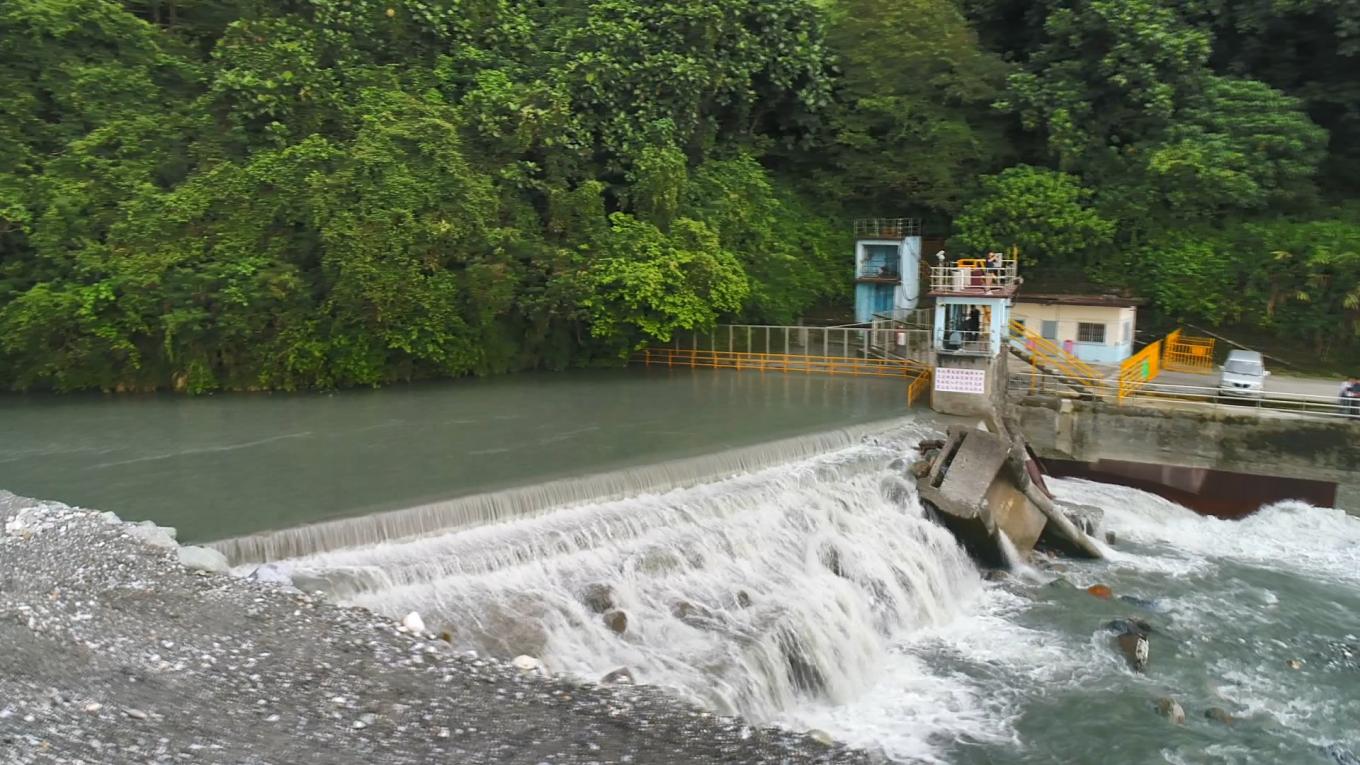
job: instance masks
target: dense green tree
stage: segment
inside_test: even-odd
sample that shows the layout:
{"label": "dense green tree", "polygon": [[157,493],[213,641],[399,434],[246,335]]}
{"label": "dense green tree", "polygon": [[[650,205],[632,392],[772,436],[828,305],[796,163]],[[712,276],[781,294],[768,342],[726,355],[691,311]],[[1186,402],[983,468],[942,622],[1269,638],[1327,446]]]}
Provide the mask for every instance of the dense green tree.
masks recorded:
{"label": "dense green tree", "polygon": [[955,221],[955,242],[979,257],[987,250],[1017,251],[1025,265],[1049,264],[1056,265],[1085,264],[1110,244],[1115,226],[1090,206],[1091,193],[1074,176],[1029,166],[1017,166],[983,180],[981,193],[963,211]]}

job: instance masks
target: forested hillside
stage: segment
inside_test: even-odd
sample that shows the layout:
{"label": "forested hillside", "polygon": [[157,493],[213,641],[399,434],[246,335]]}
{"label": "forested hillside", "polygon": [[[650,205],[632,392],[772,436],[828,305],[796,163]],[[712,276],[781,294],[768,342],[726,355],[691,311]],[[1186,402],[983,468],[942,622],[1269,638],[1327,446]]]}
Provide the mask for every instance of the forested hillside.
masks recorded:
{"label": "forested hillside", "polygon": [[1136,291],[1164,317],[1247,327],[1340,363],[1360,345],[1360,0],[669,0],[7,0],[0,4],[0,386],[17,389],[289,389],[346,386],[589,363],[721,318],[787,323],[814,305],[849,300],[850,216],[921,215],[959,250],[1018,246],[1034,279]]}

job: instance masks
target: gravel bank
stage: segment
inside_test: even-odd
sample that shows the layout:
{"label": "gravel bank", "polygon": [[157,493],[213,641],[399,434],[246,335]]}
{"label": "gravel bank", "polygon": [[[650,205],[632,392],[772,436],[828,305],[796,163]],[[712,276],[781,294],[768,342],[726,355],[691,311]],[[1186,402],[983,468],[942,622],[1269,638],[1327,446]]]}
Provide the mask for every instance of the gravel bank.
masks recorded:
{"label": "gravel bank", "polygon": [[859,763],[873,760],[861,752],[703,712],[646,687],[599,687],[523,672],[508,664],[455,652],[441,640],[406,633],[400,626],[365,610],[338,607],[288,588],[184,569],[173,546],[150,543],[144,530],[102,514],[0,494],[0,763],[287,763],[408,763]]}

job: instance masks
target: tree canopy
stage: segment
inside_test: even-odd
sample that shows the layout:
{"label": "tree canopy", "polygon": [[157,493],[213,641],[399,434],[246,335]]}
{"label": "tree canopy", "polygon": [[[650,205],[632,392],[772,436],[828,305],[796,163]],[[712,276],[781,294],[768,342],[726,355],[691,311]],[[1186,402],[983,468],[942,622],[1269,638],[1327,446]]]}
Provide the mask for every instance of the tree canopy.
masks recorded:
{"label": "tree canopy", "polygon": [[1147,296],[1166,319],[1237,323],[1339,360],[1360,355],[1360,217],[1354,200],[1360,169],[1360,14],[1350,0],[1090,0],[1076,4],[1051,0],[544,0],[12,0],[0,5],[0,373],[10,389],[213,390],[329,388],[616,360],[634,347],[724,319],[789,323],[817,305],[849,301],[849,217],[916,214],[962,249],[1017,248],[1035,275],[1081,272],[1086,280]]}

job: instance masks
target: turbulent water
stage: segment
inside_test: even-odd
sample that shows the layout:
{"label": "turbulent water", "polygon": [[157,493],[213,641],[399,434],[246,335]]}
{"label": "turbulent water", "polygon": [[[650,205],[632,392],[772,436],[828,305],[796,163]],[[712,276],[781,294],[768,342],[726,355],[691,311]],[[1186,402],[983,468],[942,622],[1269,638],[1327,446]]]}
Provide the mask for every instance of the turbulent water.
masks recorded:
{"label": "turbulent water", "polygon": [[[1010,762],[1329,763],[1360,747],[1360,521],[1340,511],[1289,504],[1268,507],[1241,523],[1207,519],[1140,491],[1080,481],[1054,482],[1062,498],[1102,507],[1118,542],[1108,561],[1042,567],[1001,583],[986,582],[945,531],[926,520],[899,462],[929,428],[902,420],[888,428],[817,439],[815,455],[782,443],[761,468],[750,454],[745,473],[591,503],[575,498],[554,512],[407,539],[329,549],[285,562],[302,583],[327,586],[339,599],[399,616],[413,609],[459,644],[502,655],[535,654],[552,670],[594,680],[617,668],[711,708],[798,728],[816,728],[905,762],[989,763]],[[1143,675],[1129,669],[1102,624],[1130,615],[1153,623],[1151,665]],[[1188,713],[1186,725],[1174,726],[1153,711],[1161,696],[1175,697]],[[1083,590],[1097,582],[1135,600],[1099,600]],[[1233,715],[1231,726],[1203,717],[1211,706]]]}

